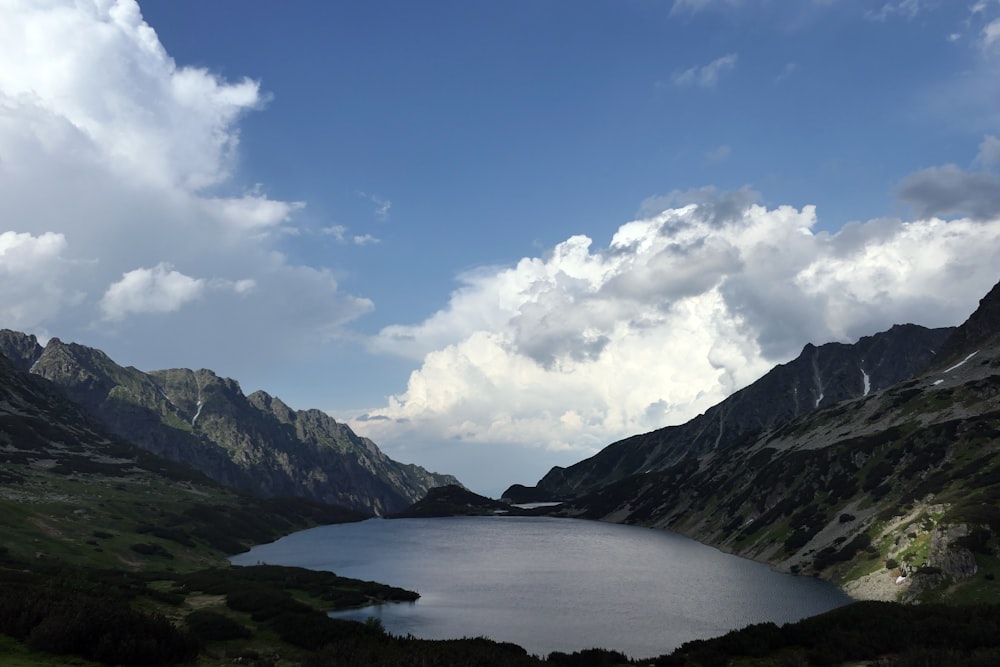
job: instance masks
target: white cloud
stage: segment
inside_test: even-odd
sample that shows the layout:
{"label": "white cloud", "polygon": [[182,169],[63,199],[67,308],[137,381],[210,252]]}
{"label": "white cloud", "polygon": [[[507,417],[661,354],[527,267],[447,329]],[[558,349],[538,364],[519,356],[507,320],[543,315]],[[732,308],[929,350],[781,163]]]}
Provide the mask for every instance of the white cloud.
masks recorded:
{"label": "white cloud", "polygon": [[297,231],[296,218],[305,204],[266,196],[262,187],[233,182],[240,139],[238,123],[245,113],[262,108],[268,99],[256,81],[245,78],[230,81],[204,68],[180,66],[169,56],[133,0],[5,0],[0,21],[0,200],[4,205],[0,267],[8,277],[0,287],[0,325],[56,335],[112,350],[129,362],[156,368],[166,364],[211,367],[223,372],[252,374],[256,366],[281,365],[284,358],[340,335],[344,324],[372,309],[371,301],[342,293],[332,272],[294,264],[276,244]]}
{"label": "white cloud", "polygon": [[899,16],[910,19],[914,18],[927,8],[927,3],[923,0],[897,0],[884,3],[878,11],[870,10],[866,11],[865,16],[871,20],[884,21],[894,16]]}
{"label": "white cloud", "polygon": [[375,218],[381,222],[386,222],[389,218],[389,212],[392,206],[392,202],[376,195],[362,192],[358,195],[368,200],[375,206],[374,213]]}
{"label": "white cloud", "polygon": [[974,163],[984,168],[988,169],[994,167],[1000,166],[1000,138],[992,135],[987,135],[980,144],[978,152]]}
{"label": "white cloud", "polygon": [[81,295],[63,284],[64,277],[73,265],[63,257],[67,246],[66,239],[62,234],[45,233],[35,237],[30,233],[0,232],[0,317],[5,327],[16,329],[44,330],[44,323],[59,312],[79,302]]}
{"label": "white cloud", "polygon": [[987,47],[992,46],[1000,37],[1000,18],[997,18],[985,25],[982,31],[983,46]]}
{"label": "white cloud", "polygon": [[729,53],[703,66],[695,66],[673,75],[673,82],[679,86],[687,86],[694,85],[704,88],[711,88],[716,86],[721,74],[734,68],[738,59],[738,53]]}
{"label": "white cloud", "polygon": [[780,73],[775,77],[774,82],[777,85],[797,72],[799,68],[798,64],[794,62],[790,62],[785,65]]}
{"label": "white cloud", "polygon": [[681,13],[685,12],[694,13],[718,6],[727,7],[734,7],[741,4],[741,0],[674,0],[671,11],[671,13]]}
{"label": "white cloud", "polygon": [[[17,65],[0,67],[0,89],[9,101],[19,106],[32,105],[65,120],[106,154],[119,177],[199,190],[227,179],[233,150],[238,144],[238,135],[228,129],[244,111],[257,107],[262,101],[257,82],[246,79],[230,85],[202,68],[178,68],[166,54],[151,28],[143,22],[138,6],[130,0],[38,3],[19,0],[5,3],[3,25],[0,29],[0,61]],[[95,85],[98,79],[116,86]]]}
{"label": "white cloud", "polygon": [[372,343],[378,349],[423,359],[404,390],[356,425],[381,443],[452,441],[517,445],[529,442],[549,451],[572,449],[582,456],[618,438],[689,419],[798,353],[804,343],[854,339],[905,321],[937,326],[958,324],[996,280],[1000,258],[1000,216],[987,221],[926,219],[909,221],[882,219],[848,225],[835,234],[817,233],[814,208],[761,207],[750,190],[721,194],[705,190],[655,199],[659,202],[689,200],[620,226],[606,247],[594,248],[591,239],[577,235],[556,246],[547,257],[524,258],[514,266],[485,269],[460,276],[462,283],[445,308],[418,324],[387,326]]}
{"label": "white cloud", "polygon": [[207,198],[202,201],[206,211],[223,224],[241,231],[273,228],[290,221],[293,214],[305,206],[304,202],[287,202],[272,200],[256,191],[237,198]]}
{"label": "white cloud", "polygon": [[369,234],[365,234],[363,235],[354,235],[353,240],[354,244],[361,246],[376,244],[380,242],[379,239]]}
{"label": "white cloud", "polygon": [[346,226],[340,225],[334,225],[322,228],[320,231],[321,234],[331,236],[339,242],[343,241],[348,230]]}
{"label": "white cloud", "polygon": [[166,313],[178,310],[186,303],[202,296],[205,288],[205,280],[192,278],[174,270],[167,263],[162,263],[152,268],[140,268],[124,273],[119,281],[111,285],[102,297],[100,306],[107,320],[120,320],[133,313]]}
{"label": "white cloud", "polygon": [[730,145],[723,144],[712,149],[706,152],[706,160],[710,162],[723,162],[729,159],[732,153],[732,149]]}

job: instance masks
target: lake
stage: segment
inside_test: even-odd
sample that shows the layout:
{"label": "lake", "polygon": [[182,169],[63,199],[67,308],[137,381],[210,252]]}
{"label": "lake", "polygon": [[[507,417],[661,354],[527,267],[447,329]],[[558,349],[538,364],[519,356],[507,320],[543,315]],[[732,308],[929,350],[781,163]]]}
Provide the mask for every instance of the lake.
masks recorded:
{"label": "lake", "polygon": [[422,598],[414,603],[392,604],[338,613],[333,616],[362,620],[374,615],[394,634],[436,639],[483,636],[519,644],[536,655],[598,647],[618,650],[638,659],[666,654],[688,640],[713,637],[758,621],[790,622],[849,603],[851,599],[833,586],[819,580],[777,573],[764,564],[736,557],[673,533],[623,525],[570,519],[498,516],[384,520],[326,526],[299,532],[232,558],[233,564],[248,565],[260,562],[332,571],[343,576],[386,583],[419,592]]}

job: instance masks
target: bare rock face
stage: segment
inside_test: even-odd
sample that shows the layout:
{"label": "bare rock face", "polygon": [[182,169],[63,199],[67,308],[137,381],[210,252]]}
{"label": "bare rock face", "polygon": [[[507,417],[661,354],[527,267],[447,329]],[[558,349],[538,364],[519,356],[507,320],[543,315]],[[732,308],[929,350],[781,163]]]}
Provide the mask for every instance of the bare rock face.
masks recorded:
{"label": "bare rock face", "polygon": [[970,535],[970,528],[965,524],[950,524],[938,528],[932,533],[928,561],[930,565],[941,569],[941,574],[953,581],[961,581],[972,578],[979,570],[973,553],[967,548],[960,545],[959,540]]}
{"label": "bare rock face", "polygon": [[43,352],[43,348],[38,342],[34,335],[27,335],[19,332],[3,329],[0,333],[0,351],[16,369],[27,372]]}

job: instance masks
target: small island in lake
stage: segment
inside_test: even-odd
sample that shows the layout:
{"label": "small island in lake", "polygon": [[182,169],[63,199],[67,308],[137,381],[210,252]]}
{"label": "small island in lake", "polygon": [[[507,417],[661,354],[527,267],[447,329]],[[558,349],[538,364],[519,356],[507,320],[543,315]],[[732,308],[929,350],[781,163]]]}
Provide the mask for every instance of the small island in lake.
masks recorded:
{"label": "small island in lake", "polygon": [[535,513],[524,509],[474,493],[458,485],[447,485],[430,489],[425,497],[401,512],[391,515],[387,518],[432,518],[454,516],[486,516],[499,514],[508,515],[530,515]]}

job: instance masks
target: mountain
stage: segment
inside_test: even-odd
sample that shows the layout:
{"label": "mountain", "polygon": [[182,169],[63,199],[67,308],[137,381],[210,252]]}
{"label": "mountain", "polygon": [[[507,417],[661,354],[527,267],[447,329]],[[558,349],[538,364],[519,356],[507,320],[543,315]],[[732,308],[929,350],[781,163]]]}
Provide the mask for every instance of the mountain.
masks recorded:
{"label": "mountain", "polygon": [[[855,597],[878,599],[992,601],[1000,599],[1000,355],[1000,287],[993,288],[969,320],[941,341],[940,333],[903,326],[858,342],[856,352],[840,347],[807,348],[803,356],[745,390],[737,402],[729,399],[694,421],[705,428],[700,440],[690,436],[700,432],[692,423],[617,443],[593,459],[633,463],[634,475],[610,465],[602,485],[594,460],[562,478],[585,480],[575,488],[586,489],[555,511],[558,515],[598,519],[673,530],[733,553],[771,563],[782,570],[819,576],[837,582]],[[774,388],[770,401],[787,416],[789,397],[802,392],[802,366],[827,350],[844,352],[847,362],[861,361],[870,383],[868,392],[848,387],[828,392],[836,383],[825,375],[820,405],[784,421],[773,412],[746,410],[769,402],[763,386]],[[744,425],[758,414],[764,428],[749,428],[709,446],[711,417],[725,421],[740,407]],[[929,359],[930,365],[901,382],[879,386],[871,372],[874,349],[882,349],[883,366],[896,367],[890,377]],[[827,405],[826,400],[840,391],[854,391],[858,395]],[[657,452],[659,465],[645,473],[652,452]],[[841,367],[840,377],[851,377],[849,365]],[[563,484],[552,486],[564,492],[575,487]]]}
{"label": "mountain", "polygon": [[[0,585],[0,663],[23,665],[309,665],[460,665],[544,667],[624,665],[632,661],[618,652],[594,648],[540,658],[515,645],[484,638],[429,640],[387,633],[374,618],[363,624],[329,617],[326,612],[388,601],[417,599],[419,594],[380,584],[346,579],[333,573],[267,565],[229,567],[224,555],[310,525],[362,519],[360,513],[292,498],[262,499],[239,495],[187,467],[165,460],[118,438],[54,384],[25,370],[35,364],[30,354],[15,364],[0,355]],[[673,654],[642,662],[656,665],[902,664],[997,664],[1000,611],[998,606],[902,605],[860,603],[779,628],[771,623],[755,624],[716,639],[690,641]],[[491,501],[455,486],[428,494],[438,505],[491,508]],[[956,369],[942,375],[958,378]]]}
{"label": "mountain", "polygon": [[[21,370],[0,355],[0,507],[4,520],[0,525],[0,562],[9,557],[39,561],[71,561],[77,565],[116,565],[131,570],[160,567],[174,556],[169,550],[177,549],[177,562],[190,566],[222,563],[226,554],[245,550],[249,546],[313,524],[361,520],[365,516],[352,510],[295,499],[266,500],[244,497],[222,487],[194,469],[153,455],[115,436],[50,382]],[[158,545],[147,552],[132,547],[138,542]]]}
{"label": "mountain", "polygon": [[929,364],[938,350],[953,333],[953,328],[929,329],[911,324],[893,326],[889,331],[863,338],[853,344],[831,343],[820,346],[806,345],[796,360],[776,367],[760,379],[685,424],[663,428],[614,443],[593,456],[567,468],[555,467],[538,482],[536,490],[527,487],[510,489],[502,495],[522,502],[573,497],[635,474],[663,470],[687,458],[706,456],[742,442],[748,437],[786,423],[820,408],[847,399],[863,397],[909,377]]}
{"label": "mountain", "polygon": [[418,466],[402,464],[389,458],[372,442],[318,410],[296,411],[261,390],[246,397],[237,382],[205,370],[174,369],[145,373],[132,367],[120,367],[102,351],[52,338],[44,348],[31,336],[5,330],[0,333],[0,352],[12,360],[13,364],[60,387],[66,396],[120,437],[164,458],[189,465],[221,484],[262,497],[295,496],[379,515],[404,509],[434,486],[459,483],[453,476],[431,473]]}

